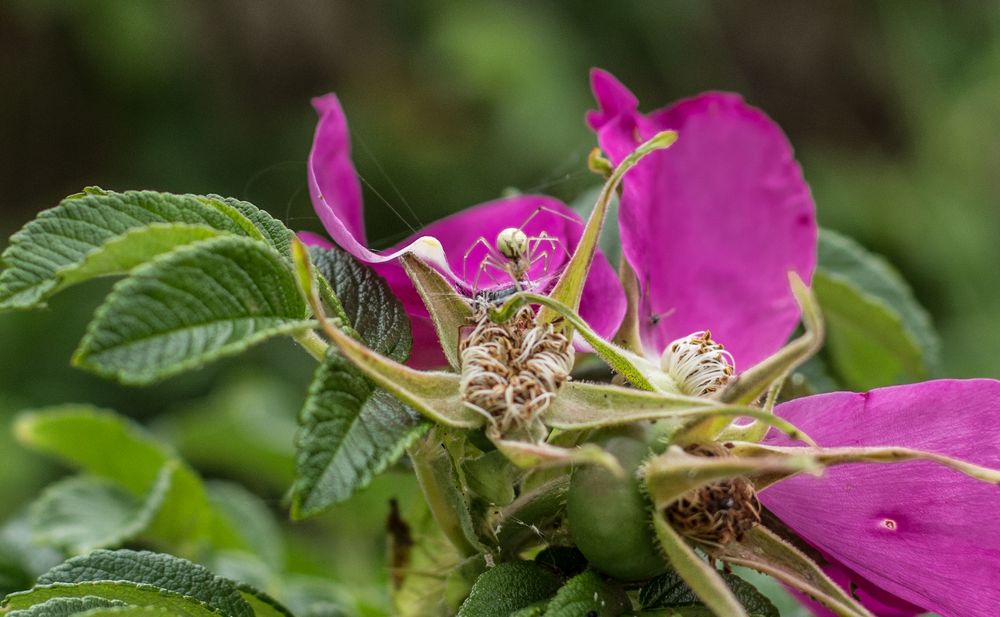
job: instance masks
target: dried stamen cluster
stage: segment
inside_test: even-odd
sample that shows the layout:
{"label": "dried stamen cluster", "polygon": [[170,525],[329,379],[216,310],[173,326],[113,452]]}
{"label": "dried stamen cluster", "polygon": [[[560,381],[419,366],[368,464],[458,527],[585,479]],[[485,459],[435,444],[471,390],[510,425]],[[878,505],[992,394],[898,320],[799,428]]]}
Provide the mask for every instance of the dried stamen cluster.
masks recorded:
{"label": "dried stamen cluster", "polygon": [[[705,485],[684,495],[665,508],[664,514],[671,525],[680,533],[692,539],[711,545],[726,545],[735,540],[741,539],[744,533],[760,523],[760,504],[750,479],[743,477],[736,477]],[[730,456],[727,448],[720,443],[688,446],[685,450],[690,454],[709,457]]]}
{"label": "dried stamen cluster", "polygon": [[734,364],[732,356],[723,346],[712,339],[709,330],[697,332],[676,340],[668,345],[661,358],[661,368],[674,379],[684,394],[695,396],[707,396],[723,388],[730,380],[734,373]]}
{"label": "dried stamen cluster", "polygon": [[551,323],[541,325],[536,323],[535,312],[529,307],[523,307],[506,323],[495,323],[484,315],[478,318],[471,332],[462,342],[461,349],[462,376],[460,390],[463,401],[472,408],[488,417],[493,424],[503,435],[509,428],[525,428],[546,409],[562,384],[568,379],[573,361],[573,351],[570,340]]}

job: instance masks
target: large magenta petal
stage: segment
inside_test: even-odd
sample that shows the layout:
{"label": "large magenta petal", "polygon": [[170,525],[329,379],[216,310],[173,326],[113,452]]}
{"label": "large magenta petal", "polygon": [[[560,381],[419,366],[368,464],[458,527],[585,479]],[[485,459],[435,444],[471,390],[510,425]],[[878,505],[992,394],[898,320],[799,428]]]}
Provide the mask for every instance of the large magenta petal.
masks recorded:
{"label": "large magenta petal", "polygon": [[709,92],[645,116],[636,111],[636,98],[609,74],[595,70],[592,74],[593,91],[601,108],[587,116],[603,150],[617,163],[644,140],[661,130],[676,129],[680,138],[670,149],[647,156],[624,180],[619,219],[623,252],[638,276],[644,291],[640,312],[643,339],[649,354],[659,354],[671,340],[706,328],[733,353],[739,369],[750,367],[779,348],[793,330],[800,315],[789,287],[787,273],[794,270],[808,283],[815,265],[817,231],[812,198],[784,133],[763,112],[744,103],[738,95]]}
{"label": "large magenta petal", "polygon": [[[861,578],[898,597],[930,611],[957,617],[992,617],[1000,604],[1000,527],[994,522],[1000,507],[1000,489],[935,464],[923,461],[892,464],[854,464],[828,469],[821,478],[800,475],[773,486],[760,494],[761,501],[802,537]],[[879,389],[866,394],[835,393],[802,398],[778,406],[777,413],[809,433],[821,446],[904,446],[943,454],[1000,469],[1000,381],[984,380],[943,380]],[[785,436],[771,435],[768,442],[791,445]]]}

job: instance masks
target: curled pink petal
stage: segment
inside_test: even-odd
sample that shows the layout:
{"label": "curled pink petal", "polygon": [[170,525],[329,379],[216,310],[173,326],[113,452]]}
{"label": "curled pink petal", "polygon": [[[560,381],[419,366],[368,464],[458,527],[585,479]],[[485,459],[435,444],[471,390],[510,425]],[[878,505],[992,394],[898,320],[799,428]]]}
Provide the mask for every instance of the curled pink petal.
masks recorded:
{"label": "curled pink petal", "polygon": [[320,116],[307,164],[308,186],[314,208],[334,242],[362,261],[373,263],[393,261],[405,252],[411,252],[440,267],[448,274],[443,252],[436,238],[424,236],[417,237],[407,244],[390,253],[374,253],[365,246],[362,198],[359,181],[351,159],[350,138],[345,116],[336,94],[327,95],[313,99],[313,105]]}
{"label": "curled pink petal", "polygon": [[308,161],[310,193],[315,208],[325,226],[341,229],[354,240],[361,243],[365,243],[362,194],[360,184],[351,157],[351,142],[345,115],[338,99],[334,93],[312,99],[312,105],[320,116]]}
{"label": "curled pink petal", "polygon": [[[949,616],[986,617],[996,616],[1000,600],[1000,528],[995,524],[996,512],[1000,511],[1000,487],[974,480],[953,470],[925,461],[891,464],[854,464],[828,469],[822,477],[798,476],[774,485],[760,494],[761,501],[795,532],[857,576],[895,596],[926,610]],[[879,389],[866,394],[836,393],[805,397],[780,405],[775,413],[799,426],[822,446],[903,446],[947,455],[1000,469],[1000,381],[981,379],[977,380],[943,380]],[[770,435],[768,443],[791,445],[785,436]]]}
{"label": "curled pink petal", "polygon": [[800,316],[788,284],[788,272],[795,271],[808,283],[815,265],[817,231],[812,198],[786,138],[778,126],[761,111],[748,105],[736,94],[706,93],[645,116],[637,113],[635,98],[609,74],[594,70],[591,78],[600,109],[587,116],[603,150],[616,163],[642,142],[661,130],[676,129],[680,138],[670,149],[648,155],[624,179],[619,216],[623,254],[636,272],[643,290],[640,312],[643,340],[649,354],[658,355],[672,340],[706,328],[731,351],[740,369],[748,368],[778,349],[788,339]]}

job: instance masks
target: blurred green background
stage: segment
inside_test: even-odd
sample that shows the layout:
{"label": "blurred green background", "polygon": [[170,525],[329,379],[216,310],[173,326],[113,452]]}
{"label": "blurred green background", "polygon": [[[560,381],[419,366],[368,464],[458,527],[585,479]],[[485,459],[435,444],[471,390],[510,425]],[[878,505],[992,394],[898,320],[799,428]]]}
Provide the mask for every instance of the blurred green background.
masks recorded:
{"label": "blurred green background", "polygon": [[[308,98],[330,91],[339,93],[351,123],[357,167],[365,180],[369,239],[384,246],[415,227],[514,187],[570,199],[595,182],[584,166],[593,139],[582,120],[589,106],[588,68],[608,68],[636,92],[647,111],[706,89],[735,90],[775,118],[788,133],[814,191],[821,224],[852,236],[896,263],[934,319],[943,337],[944,375],[1000,377],[1000,160],[1000,3],[989,0],[816,1],[477,2],[217,0],[2,0],[0,12],[0,228],[5,238],[43,209],[87,185],[229,195],[249,200],[299,229],[319,229],[305,192],[305,162],[315,121]],[[289,343],[270,344],[247,355],[145,390],[121,388],[68,368],[69,357],[106,286],[90,285],[58,296],[46,312],[0,316],[0,416],[6,424],[16,409],[70,401],[96,402],[160,426],[205,473],[240,479],[265,496],[278,512],[290,469],[290,442],[277,447],[271,473],[257,473],[254,460],[234,461],[201,437],[243,425],[247,408],[291,424],[312,370],[312,362]],[[0,514],[9,514],[57,472],[18,448],[2,429],[0,479],[5,488]],[[361,497],[370,501],[369,530],[378,529],[392,492],[412,493],[404,473]],[[359,524],[335,511],[315,525],[348,526]],[[377,536],[366,543],[376,566],[381,550]],[[270,388],[271,399],[246,395],[252,387]],[[236,398],[220,404],[220,388]]]}

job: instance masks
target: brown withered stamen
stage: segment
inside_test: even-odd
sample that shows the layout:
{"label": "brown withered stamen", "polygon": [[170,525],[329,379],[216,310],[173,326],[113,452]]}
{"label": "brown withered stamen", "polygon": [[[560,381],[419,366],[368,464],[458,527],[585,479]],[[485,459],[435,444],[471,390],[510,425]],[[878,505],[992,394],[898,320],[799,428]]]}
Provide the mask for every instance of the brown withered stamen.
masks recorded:
{"label": "brown withered stamen", "polygon": [[[665,508],[664,513],[667,520],[679,533],[692,539],[711,545],[726,545],[735,540],[740,540],[745,533],[761,522],[761,507],[751,481],[744,477],[736,477],[705,485],[684,495]],[[727,448],[720,443],[689,445],[684,451],[697,456],[730,456]]]}
{"label": "brown withered stamen", "polygon": [[573,351],[570,340],[551,323],[542,325],[536,323],[534,310],[527,306],[520,309],[513,318],[502,324],[495,323],[483,314],[479,316],[470,334],[462,341],[460,349],[461,373],[460,391],[464,403],[490,418],[502,434],[512,427],[524,427],[547,408],[552,398],[569,376],[573,361]]}

